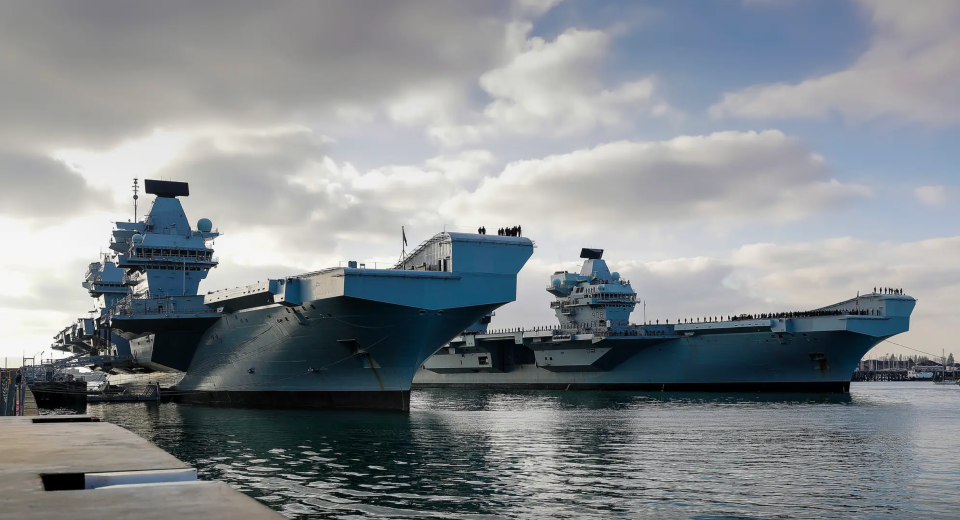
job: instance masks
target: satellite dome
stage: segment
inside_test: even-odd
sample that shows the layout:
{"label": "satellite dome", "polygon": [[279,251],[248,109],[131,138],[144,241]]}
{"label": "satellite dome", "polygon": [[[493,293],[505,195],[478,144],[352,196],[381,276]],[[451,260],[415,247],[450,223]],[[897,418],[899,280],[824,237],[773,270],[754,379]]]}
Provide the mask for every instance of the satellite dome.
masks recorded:
{"label": "satellite dome", "polygon": [[132,237],[132,242],[135,243],[142,243],[143,241],[143,235],[139,234],[134,234]]}
{"label": "satellite dome", "polygon": [[612,275],[611,274],[613,280],[618,280],[620,279],[620,275],[619,272],[613,272]]}
{"label": "satellite dome", "polygon": [[562,282],[558,279],[553,279],[552,281],[552,285],[555,289],[556,288],[560,287],[561,283]]}
{"label": "satellite dome", "polygon": [[205,218],[201,218],[197,224],[197,229],[202,232],[206,233],[211,232],[212,228],[212,223],[209,219]]}

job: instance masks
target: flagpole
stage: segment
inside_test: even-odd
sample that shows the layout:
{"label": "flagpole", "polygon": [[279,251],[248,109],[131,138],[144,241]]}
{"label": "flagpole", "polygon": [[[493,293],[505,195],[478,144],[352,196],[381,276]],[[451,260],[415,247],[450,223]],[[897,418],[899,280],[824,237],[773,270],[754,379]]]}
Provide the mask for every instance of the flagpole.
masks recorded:
{"label": "flagpole", "polygon": [[[402,263],[405,259],[406,253],[407,239],[405,233],[405,227],[401,225],[402,241],[401,261]],[[405,265],[404,268],[405,270]]]}

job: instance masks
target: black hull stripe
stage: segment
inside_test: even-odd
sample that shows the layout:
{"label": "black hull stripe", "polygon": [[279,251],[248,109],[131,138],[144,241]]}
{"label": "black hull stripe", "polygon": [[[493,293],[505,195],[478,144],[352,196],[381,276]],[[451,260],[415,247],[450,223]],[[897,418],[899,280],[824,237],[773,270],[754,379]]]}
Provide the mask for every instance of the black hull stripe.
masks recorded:
{"label": "black hull stripe", "polygon": [[435,383],[417,383],[412,386],[413,389],[443,388],[474,389],[530,389],[553,390],[626,391],[669,391],[692,392],[761,392],[784,393],[849,393],[850,381],[831,381],[829,382],[755,382],[707,383],[612,383],[608,384],[588,383]]}
{"label": "black hull stripe", "polygon": [[174,402],[205,404],[223,406],[237,406],[257,408],[286,409],[364,409],[409,411],[410,391],[195,391],[174,396]]}

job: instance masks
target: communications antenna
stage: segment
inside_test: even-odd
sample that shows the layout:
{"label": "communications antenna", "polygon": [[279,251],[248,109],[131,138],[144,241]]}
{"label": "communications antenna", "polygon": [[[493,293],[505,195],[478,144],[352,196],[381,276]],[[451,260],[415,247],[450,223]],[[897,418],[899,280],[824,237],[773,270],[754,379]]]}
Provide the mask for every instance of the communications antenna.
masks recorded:
{"label": "communications antenna", "polygon": [[133,193],[134,209],[134,221],[136,224],[137,220],[138,194],[139,187],[138,184],[138,178],[135,177],[133,180],[133,189],[134,195]]}

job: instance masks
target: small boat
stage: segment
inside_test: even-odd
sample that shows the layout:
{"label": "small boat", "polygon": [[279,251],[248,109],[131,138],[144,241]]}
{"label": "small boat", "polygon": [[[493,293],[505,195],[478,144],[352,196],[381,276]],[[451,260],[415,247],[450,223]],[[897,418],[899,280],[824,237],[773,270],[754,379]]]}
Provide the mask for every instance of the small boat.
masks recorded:
{"label": "small boat", "polygon": [[87,403],[120,402],[160,401],[160,389],[159,382],[146,386],[142,393],[138,394],[127,393],[125,388],[123,392],[110,394],[105,392],[101,394],[87,394]]}

